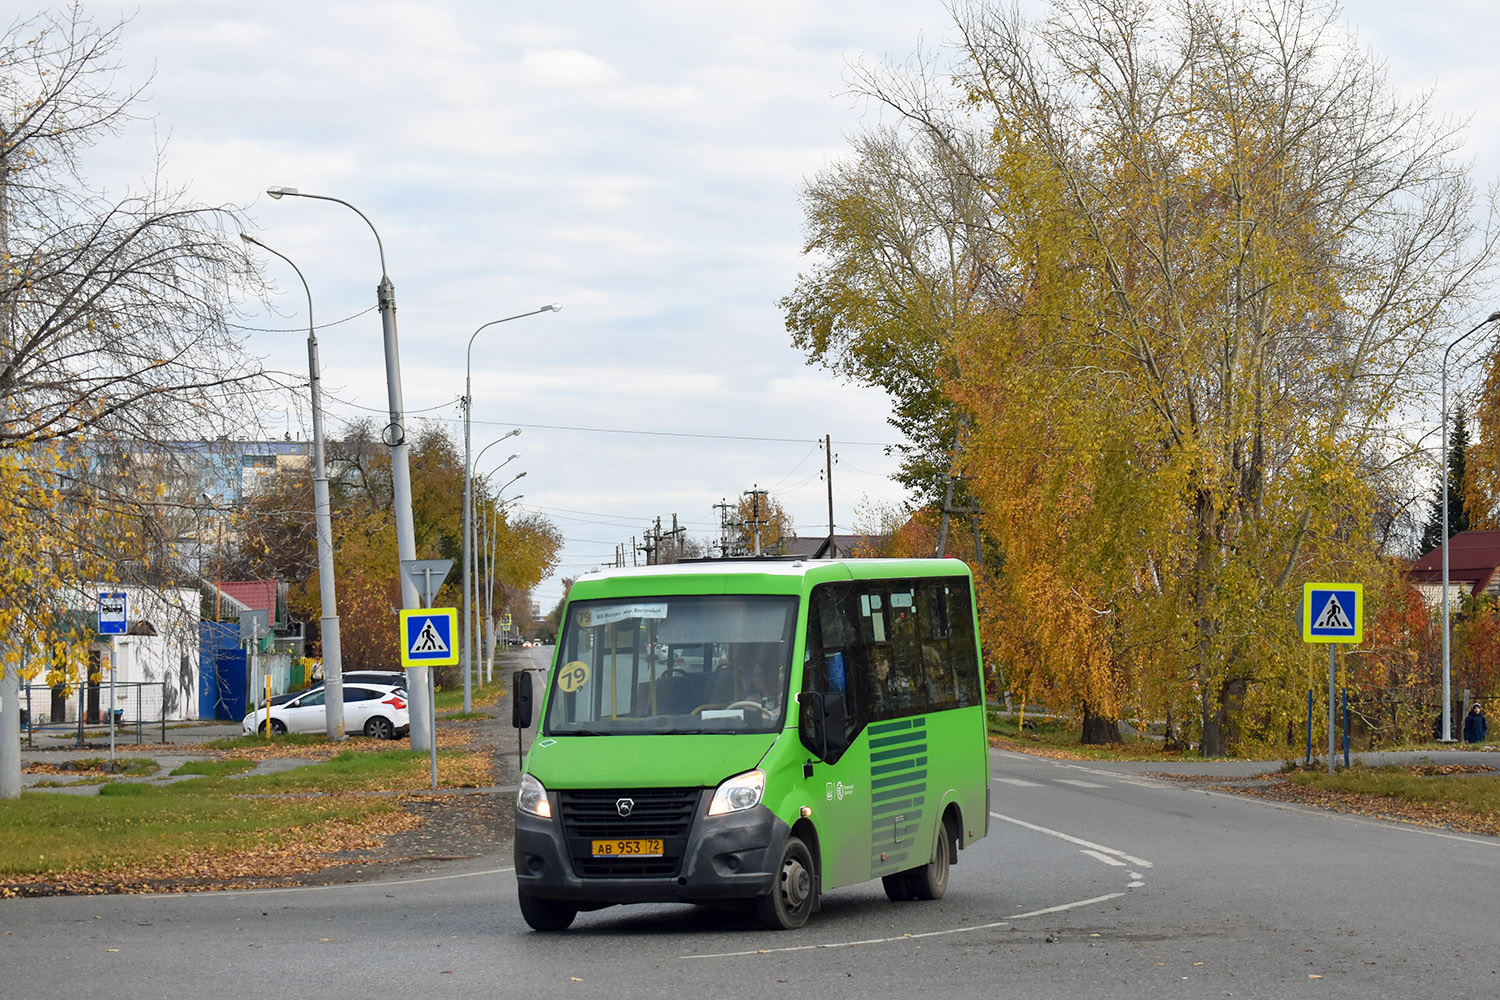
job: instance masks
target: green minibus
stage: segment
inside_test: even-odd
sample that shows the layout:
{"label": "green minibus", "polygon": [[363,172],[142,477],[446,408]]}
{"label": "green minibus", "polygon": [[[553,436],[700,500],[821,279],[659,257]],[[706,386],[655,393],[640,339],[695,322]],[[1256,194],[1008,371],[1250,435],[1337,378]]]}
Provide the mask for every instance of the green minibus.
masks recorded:
{"label": "green minibus", "polygon": [[[745,903],[769,928],[788,929],[803,925],[827,890],[880,877],[890,900],[941,898],[958,853],[987,832],[989,795],[986,723],[972,579],[966,564],[953,559],[718,560],[588,573],[575,582],[565,603],[534,739],[525,759],[516,808],[514,859],[520,909],[529,926],[546,932],[567,929],[579,911],[632,902]],[[516,675],[514,721],[519,728],[532,725],[529,674]]]}

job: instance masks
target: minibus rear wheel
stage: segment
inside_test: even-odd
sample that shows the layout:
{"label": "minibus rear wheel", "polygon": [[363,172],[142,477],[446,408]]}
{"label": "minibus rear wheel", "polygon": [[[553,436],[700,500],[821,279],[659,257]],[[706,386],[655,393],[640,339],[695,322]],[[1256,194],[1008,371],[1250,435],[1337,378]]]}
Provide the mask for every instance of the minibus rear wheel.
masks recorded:
{"label": "minibus rear wheel", "polygon": [[938,900],[945,895],[949,879],[949,871],[953,856],[955,838],[948,826],[946,819],[941,819],[937,825],[936,837],[931,860],[923,867],[908,870],[906,874],[914,897],[923,900]]}

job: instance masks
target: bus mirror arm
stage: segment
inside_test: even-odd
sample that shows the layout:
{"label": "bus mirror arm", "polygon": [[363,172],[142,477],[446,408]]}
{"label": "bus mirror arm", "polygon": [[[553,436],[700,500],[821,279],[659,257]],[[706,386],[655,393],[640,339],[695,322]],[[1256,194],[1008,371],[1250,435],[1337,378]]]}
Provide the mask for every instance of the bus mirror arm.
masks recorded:
{"label": "bus mirror arm", "polygon": [[533,684],[531,674],[523,669],[513,673],[512,718],[513,727],[520,729],[530,728],[532,722]]}

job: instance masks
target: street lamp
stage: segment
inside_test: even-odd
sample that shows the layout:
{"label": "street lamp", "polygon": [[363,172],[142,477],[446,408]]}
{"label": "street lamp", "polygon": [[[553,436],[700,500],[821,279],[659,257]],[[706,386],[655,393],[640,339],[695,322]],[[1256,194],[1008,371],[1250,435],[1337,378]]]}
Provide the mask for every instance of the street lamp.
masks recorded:
{"label": "street lamp", "polygon": [[[403,563],[416,558],[408,449],[405,430],[397,335],[394,287],[387,273],[382,241],[377,230],[367,216],[355,206],[341,198],[304,193],[294,187],[269,187],[266,193],[274,199],[291,196],[334,202],[354,211],[367,225],[376,239],[382,273],[377,289],[377,302],[381,314],[387,379],[389,422],[381,435],[390,450],[394,509],[399,560]],[[411,722],[411,747],[415,750],[435,750],[431,721],[433,692],[429,669],[409,669],[407,675]],[[420,608],[420,599],[415,584],[404,572],[400,572],[404,609]]]}
{"label": "street lamp", "polygon": [[[464,637],[462,651],[464,666],[466,705],[470,699],[474,658],[473,652],[475,644],[470,637],[477,634],[482,642],[482,631],[479,626],[479,612],[477,600],[471,612],[469,601],[477,588],[478,562],[475,540],[477,529],[474,524],[471,476],[473,468],[490,448],[521,433],[517,427],[486,445],[472,461],[465,461],[463,557],[465,566],[464,577]],[[518,457],[518,453],[513,453],[501,463],[501,467]],[[466,421],[466,454],[468,450],[468,427]]]}
{"label": "street lamp", "polygon": [[[486,510],[484,546],[482,550],[484,571],[484,628],[480,634],[487,637],[484,646],[485,679],[487,683],[493,677],[494,622],[493,617],[493,579],[495,556],[494,509],[501,501],[499,493],[527,474],[523,471],[510,479],[490,497]],[[486,481],[517,456],[513,454],[494,469],[479,478]],[[476,553],[476,573],[480,556]],[[476,620],[479,611],[476,607]]]}
{"label": "street lamp", "polygon": [[[507,438],[514,438],[520,431],[519,426],[510,432],[506,433],[478,450],[474,457],[474,461],[465,466],[466,469],[471,469],[478,465],[478,460],[483,459],[485,453]],[[486,565],[485,577],[487,588],[484,592],[484,623],[489,631],[493,632],[493,625],[490,621],[489,614],[492,609],[492,598],[490,598],[490,589],[494,589],[489,585],[490,575],[493,570],[492,565]],[[512,455],[481,476],[481,480],[485,480],[520,457],[518,453]],[[490,665],[489,644],[484,645],[484,682],[489,682],[493,675]],[[480,613],[475,606],[473,619],[474,623],[474,633],[481,637],[479,642],[483,642],[484,631],[480,627]],[[475,525],[471,532],[465,532],[465,540],[477,549],[478,545],[478,525]],[[478,565],[480,565],[480,552],[475,552],[471,561],[474,568],[474,576],[478,577]],[[472,496],[472,490],[465,489],[465,496]],[[472,510],[472,499],[469,499],[469,510]],[[465,618],[465,628],[468,628],[468,619]],[[469,649],[467,644],[464,649]],[[474,580],[477,586],[478,580]]]}
{"label": "street lamp", "polygon": [[342,683],[340,635],[336,601],[332,544],[330,495],[325,461],[320,382],[320,367],[310,287],[299,267],[289,258],[246,233],[240,233],[242,241],[260,247],[289,264],[303,283],[309,308],[307,341],[312,415],[315,517],[320,581],[320,633],[322,645],[325,694],[325,729],[327,738],[332,741],[345,740]]}
{"label": "street lamp", "polygon": [[[484,323],[471,334],[466,347],[465,390],[462,400],[464,438],[463,553],[463,569],[462,573],[464,632],[461,658],[464,682],[464,713],[472,712],[472,654],[471,609],[472,521],[472,495],[470,445],[471,407],[471,358],[473,341],[480,332],[492,326],[544,312],[557,312],[562,307],[555,302],[534,310]],[[518,429],[505,437],[519,433]]]}
{"label": "street lamp", "polygon": [[1452,742],[1451,698],[1450,693],[1450,639],[1451,625],[1449,613],[1449,526],[1448,503],[1448,454],[1447,367],[1449,355],[1454,347],[1487,324],[1500,320],[1500,311],[1496,311],[1450,343],[1444,353],[1441,374],[1442,395],[1441,400],[1441,483],[1442,533],[1441,546],[1442,582],[1442,742]]}

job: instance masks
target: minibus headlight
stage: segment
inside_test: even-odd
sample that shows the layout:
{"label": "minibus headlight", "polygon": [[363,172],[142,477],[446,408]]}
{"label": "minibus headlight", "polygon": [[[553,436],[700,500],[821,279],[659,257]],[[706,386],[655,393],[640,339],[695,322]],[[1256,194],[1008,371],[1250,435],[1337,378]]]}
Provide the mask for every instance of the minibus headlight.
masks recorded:
{"label": "minibus headlight", "polygon": [[707,811],[708,816],[723,815],[752,808],[761,803],[765,785],[765,773],[757,769],[727,779],[719,785],[714,794]]}
{"label": "minibus headlight", "polygon": [[529,774],[523,774],[520,782],[517,805],[520,810],[531,815],[544,819],[552,819],[551,805],[545,787],[535,778]]}

